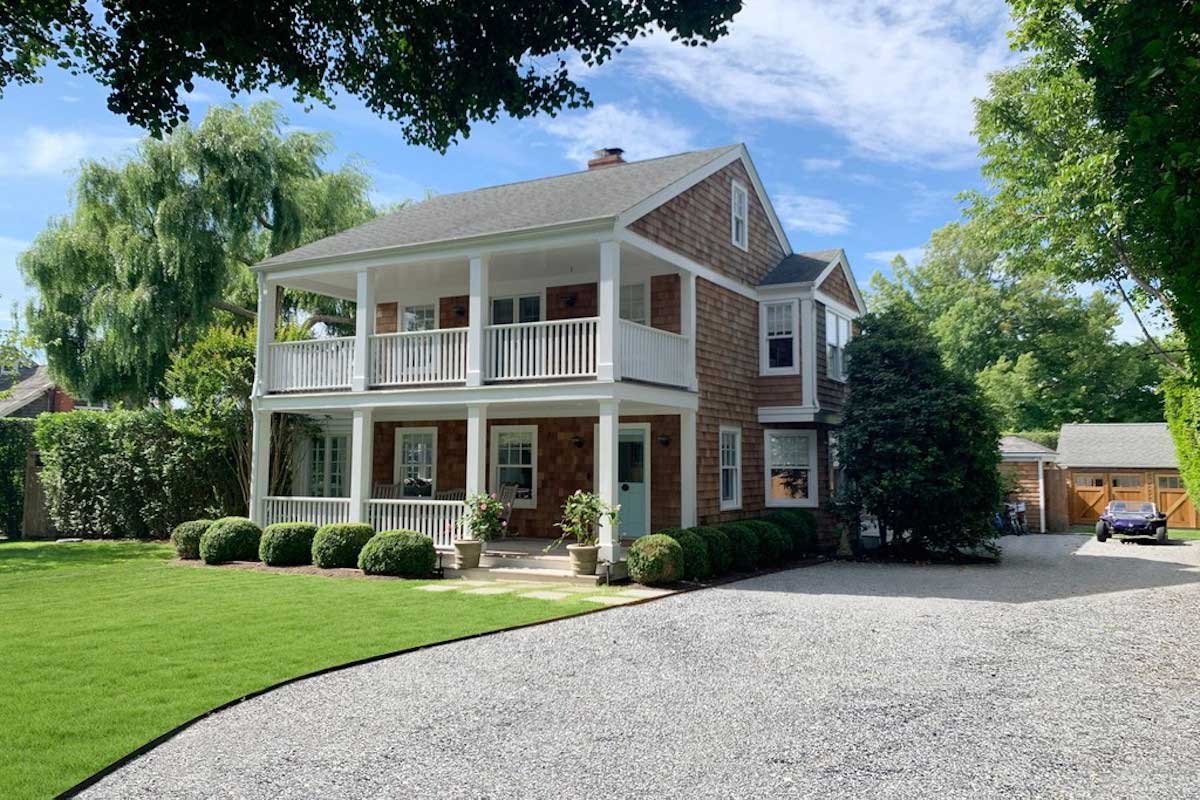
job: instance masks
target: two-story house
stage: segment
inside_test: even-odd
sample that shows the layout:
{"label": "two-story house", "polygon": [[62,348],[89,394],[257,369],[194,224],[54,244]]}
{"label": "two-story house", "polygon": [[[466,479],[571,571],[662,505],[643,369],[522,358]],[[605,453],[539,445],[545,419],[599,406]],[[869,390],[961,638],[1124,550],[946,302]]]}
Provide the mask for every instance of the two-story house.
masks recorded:
{"label": "two-story house", "polygon": [[[563,502],[576,488],[590,489],[621,508],[620,530],[601,530],[602,559],[619,561],[622,541],[664,528],[757,515],[774,506],[826,509],[837,470],[831,447],[845,394],[844,349],[865,306],[842,250],[794,253],[744,146],[736,145],[631,163],[616,148],[599,152],[586,171],[437,197],[257,264],[259,315],[251,516],[257,521],[367,521],[378,529],[402,527],[423,531],[447,547],[467,493],[516,489],[511,526],[521,536],[554,537]],[[274,342],[277,286],[355,301],[356,335],[295,342]],[[267,496],[271,416],[299,413],[318,420],[320,433],[300,443],[291,496]]]}

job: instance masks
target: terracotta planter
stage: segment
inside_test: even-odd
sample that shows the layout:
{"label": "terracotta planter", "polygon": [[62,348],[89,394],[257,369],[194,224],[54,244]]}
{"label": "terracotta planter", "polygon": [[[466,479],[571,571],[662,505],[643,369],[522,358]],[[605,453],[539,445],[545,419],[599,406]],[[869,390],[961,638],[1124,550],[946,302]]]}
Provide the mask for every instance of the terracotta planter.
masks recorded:
{"label": "terracotta planter", "polygon": [[566,548],[568,553],[573,574],[578,575],[592,575],[596,574],[599,546],[593,545],[569,544]]}
{"label": "terracotta planter", "polygon": [[456,552],[455,568],[461,570],[478,568],[483,547],[483,541],[475,539],[457,539],[452,542]]}

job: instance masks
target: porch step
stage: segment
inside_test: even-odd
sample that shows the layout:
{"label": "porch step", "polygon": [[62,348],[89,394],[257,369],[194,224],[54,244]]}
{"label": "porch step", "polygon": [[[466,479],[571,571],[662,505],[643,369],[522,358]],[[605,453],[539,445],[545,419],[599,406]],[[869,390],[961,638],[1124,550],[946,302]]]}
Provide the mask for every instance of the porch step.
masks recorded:
{"label": "porch step", "polygon": [[484,552],[480,559],[480,566],[490,568],[514,568],[533,569],[570,570],[569,558],[565,556],[535,555],[510,555],[500,556]]}
{"label": "porch step", "polygon": [[598,575],[583,576],[575,575],[568,569],[559,569],[527,567],[506,567],[484,567],[462,570],[446,567],[444,571],[444,577],[486,581],[503,580],[525,581],[540,583],[562,583],[589,586],[599,585],[601,579]]}

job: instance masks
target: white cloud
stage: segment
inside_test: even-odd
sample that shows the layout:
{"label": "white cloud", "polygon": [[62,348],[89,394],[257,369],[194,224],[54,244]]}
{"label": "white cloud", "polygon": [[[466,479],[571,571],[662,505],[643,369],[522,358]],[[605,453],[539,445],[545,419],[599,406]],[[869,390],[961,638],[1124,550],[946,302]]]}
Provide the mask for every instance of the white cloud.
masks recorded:
{"label": "white cloud", "polygon": [[787,124],[815,123],[835,130],[859,152],[875,159],[950,167],[971,165],[978,147],[972,136],[974,98],[986,94],[986,75],[1015,61],[1004,33],[1010,21],[1004,0],[933,0],[927,3],[896,4],[879,0],[859,0],[849,3],[823,3],[816,0],[750,0],[732,22],[729,35],[706,48],[683,48],[659,34],[635,45],[626,56],[632,68],[671,85],[699,103],[735,121],[766,121]]}
{"label": "white cloud", "polygon": [[541,121],[541,128],[563,141],[566,158],[584,165],[597,149],[608,147],[624,148],[626,160],[642,160],[696,149],[693,131],[656,111],[644,112],[636,108],[624,108],[606,102],[584,112],[563,115]]}
{"label": "white cloud", "polygon": [[819,172],[834,171],[840,168],[843,163],[841,159],[825,158],[805,158],[801,160],[801,165],[804,170],[811,172]]}
{"label": "white cloud", "polygon": [[910,267],[919,264],[924,255],[924,247],[918,246],[914,247],[872,251],[865,253],[867,259],[886,266],[890,266],[893,259],[898,255],[902,256]]}
{"label": "white cloud", "polygon": [[793,193],[783,193],[778,196],[774,205],[777,214],[786,228],[821,235],[828,235],[841,233],[849,229],[850,223],[849,212],[837,202],[825,198]]}
{"label": "white cloud", "polygon": [[11,141],[7,152],[0,152],[0,175],[13,176],[58,175],[78,167],[80,161],[86,158],[92,159],[112,155],[136,142],[136,138],[130,137],[102,135],[74,130],[52,130],[34,125]]}
{"label": "white cloud", "polygon": [[7,236],[0,236],[0,321],[8,321],[11,304],[15,301],[21,301],[26,297],[26,292],[20,272],[17,266],[17,258],[19,254],[30,246],[31,242]]}

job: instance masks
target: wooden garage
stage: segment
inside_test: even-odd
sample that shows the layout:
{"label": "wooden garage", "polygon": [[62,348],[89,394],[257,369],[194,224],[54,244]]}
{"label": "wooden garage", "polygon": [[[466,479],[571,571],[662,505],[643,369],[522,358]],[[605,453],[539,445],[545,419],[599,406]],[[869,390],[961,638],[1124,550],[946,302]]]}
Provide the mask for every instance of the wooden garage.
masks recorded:
{"label": "wooden garage", "polygon": [[1116,424],[1068,424],[1062,426],[1058,447],[1058,466],[1064,470],[1071,524],[1094,524],[1110,500],[1152,501],[1168,515],[1168,526],[1175,528],[1200,528],[1200,513],[1182,483],[1173,441],[1165,423]]}
{"label": "wooden garage", "polygon": [[1018,436],[1009,435],[1002,437],[1000,445],[1001,455],[1000,471],[1013,486],[1012,499],[1024,502],[1026,507],[1025,518],[1028,529],[1037,532],[1045,532],[1057,529],[1052,526],[1054,515],[1054,472],[1057,455],[1055,451],[1031,440]]}

